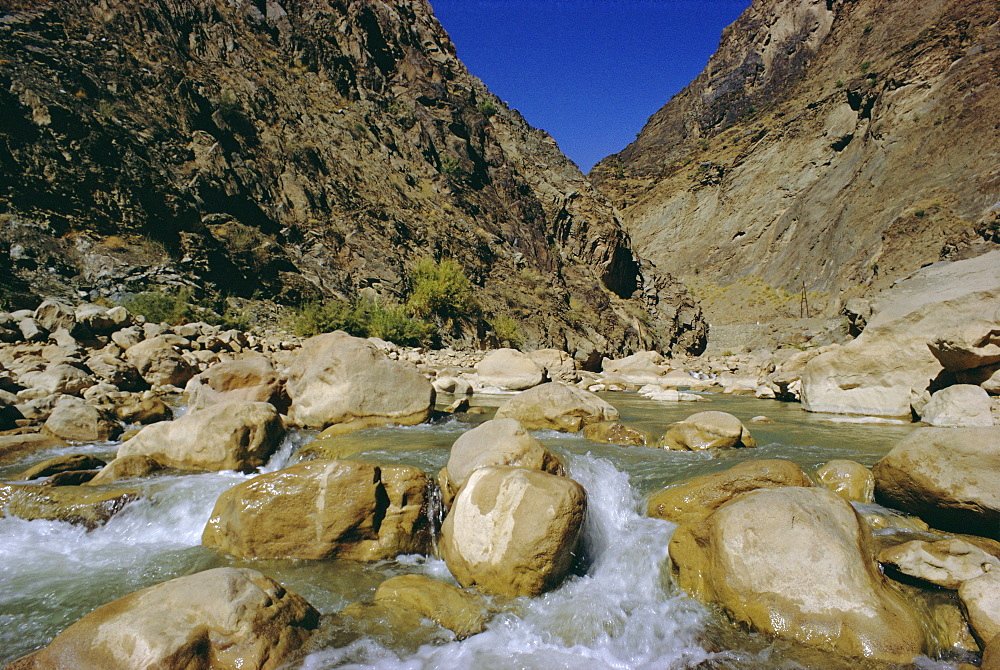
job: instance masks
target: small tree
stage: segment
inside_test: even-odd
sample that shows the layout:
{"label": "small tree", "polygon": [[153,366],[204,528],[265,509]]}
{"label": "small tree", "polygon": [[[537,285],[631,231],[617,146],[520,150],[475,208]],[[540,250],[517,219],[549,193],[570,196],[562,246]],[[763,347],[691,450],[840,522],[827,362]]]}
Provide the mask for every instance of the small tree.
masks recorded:
{"label": "small tree", "polygon": [[418,317],[425,318],[435,316],[444,320],[465,318],[475,310],[473,286],[458,262],[452,259],[446,259],[436,262],[430,258],[424,258],[418,262],[414,270],[412,280],[412,288],[407,304],[408,308]]}

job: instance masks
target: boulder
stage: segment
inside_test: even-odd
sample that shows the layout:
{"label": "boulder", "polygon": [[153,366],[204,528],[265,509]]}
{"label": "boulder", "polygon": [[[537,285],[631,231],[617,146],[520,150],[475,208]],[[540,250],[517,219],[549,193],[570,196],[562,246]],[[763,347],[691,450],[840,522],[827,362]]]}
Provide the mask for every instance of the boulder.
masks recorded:
{"label": "boulder", "polygon": [[60,394],[79,395],[96,383],[90,374],[76,366],[63,362],[55,362],[50,364],[42,371],[29,372],[22,375],[19,380],[23,386],[41,389],[50,394]]}
{"label": "boulder", "polygon": [[588,440],[601,443],[636,446],[646,446],[652,442],[651,438],[643,431],[630,427],[619,421],[607,421],[586,425],[583,430],[583,437]]}
{"label": "boulder", "polygon": [[744,493],[759,489],[791,486],[806,487],[810,486],[809,478],[796,463],[782,459],[748,460],[724,471],[700,476],[663,489],[649,498],[647,512],[648,516],[680,524],[702,520],[725,503]]}
{"label": "boulder", "polygon": [[197,369],[186,360],[177,346],[168,336],[160,335],[140,342],[124,350],[127,361],[137,369],[144,380],[151,385],[170,385],[182,387],[197,373]]}
{"label": "boulder", "polygon": [[126,423],[144,425],[172,419],[173,413],[170,407],[161,399],[152,395],[133,395],[114,406],[114,412],[118,419]]}
{"label": "boulder", "polygon": [[985,574],[969,580],[963,581],[958,590],[959,598],[966,612],[969,623],[976,638],[985,647],[1000,636],[1000,571],[990,571]]}
{"label": "boulder", "polygon": [[426,553],[431,546],[431,526],[427,515],[429,479],[422,470],[409,466],[380,466],[352,461],[309,461],[277,472],[261,475],[225,491],[219,498],[203,534],[203,544],[238,558],[291,558],[310,559],[343,558],[365,561],[391,559],[401,554]]}
{"label": "boulder", "polygon": [[932,542],[921,540],[914,540],[882,550],[878,556],[878,561],[902,574],[929,582],[943,588],[955,590],[964,582],[1000,568],[1000,560],[975,546],[956,537]]}
{"label": "boulder", "polygon": [[679,450],[700,450],[716,448],[731,448],[756,447],[756,443],[747,428],[733,415],[718,411],[706,411],[693,414],[684,420],[670,425],[658,445],[666,449]]}
{"label": "boulder", "polygon": [[875,484],[874,477],[869,469],[857,462],[848,460],[837,459],[828,462],[818,468],[816,475],[820,484],[851,502],[868,503],[874,502],[874,496]]}
{"label": "boulder", "polygon": [[24,340],[28,342],[41,342],[46,340],[48,336],[48,331],[40,326],[34,318],[27,317],[18,321],[18,327]]}
{"label": "boulder", "polygon": [[282,412],[287,411],[288,405],[282,381],[269,360],[262,356],[254,356],[249,358],[224,362],[216,364],[189,380],[185,389],[188,395],[190,409],[201,409],[212,404],[234,401],[267,402],[272,404]]}
{"label": "boulder", "polygon": [[505,388],[512,390],[522,390],[534,387],[542,383],[545,379],[545,370],[541,367],[527,355],[514,349],[504,348],[489,352],[476,366],[476,370],[480,383],[484,386]]}
{"label": "boulder", "polygon": [[480,595],[422,575],[402,575],[385,580],[378,588],[374,598],[375,602],[380,602],[417,611],[422,616],[455,633],[459,640],[483,631],[489,618],[485,599]]}
{"label": "boulder", "polygon": [[434,404],[435,394],[432,384],[415,369],[387,358],[372,342],[339,331],[316,336],[305,341],[289,368],[286,389],[291,402],[288,418],[295,424],[321,429],[334,424],[343,424],[350,429],[393,423],[412,426],[425,420]]}
{"label": "boulder", "polygon": [[121,433],[121,426],[96,407],[80,399],[69,397],[63,397],[57,403],[44,423],[45,431],[62,439],[81,442],[100,442],[113,439]]}
{"label": "boulder", "polygon": [[919,428],[903,438],[873,468],[876,485],[876,498],[881,504],[917,515],[936,528],[1000,539],[1000,427],[986,428]]}
{"label": "boulder", "polygon": [[654,351],[642,351],[619,359],[603,359],[602,364],[602,371],[608,373],[630,373],[641,372],[659,376],[666,372],[664,356]]}
{"label": "boulder", "polygon": [[538,471],[506,466],[492,466],[476,469],[456,497],[441,529],[440,551],[449,569],[462,586],[475,588],[484,593],[511,596],[536,596],[557,586],[569,571],[581,533],[586,506],[586,495],[582,486],[570,479]]}
{"label": "boulder", "polygon": [[540,442],[524,429],[517,420],[501,418],[488,421],[462,434],[453,444],[447,464],[448,476],[455,491],[464,485],[474,470],[483,466],[507,465],[533,469],[561,476],[565,472],[562,463]]}
{"label": "boulder", "polygon": [[92,529],[102,525],[129,503],[139,499],[141,495],[137,489],[116,489],[110,490],[81,486],[46,487],[32,484],[0,484],[0,517],[9,516],[30,520],[41,519],[66,522]]}
{"label": "boulder", "polygon": [[232,402],[189,413],[174,421],[165,421],[148,425],[118,449],[118,457],[140,454],[150,456],[163,465],[188,470],[238,470],[250,472],[261,466],[278,447],[284,435],[284,428],[281,418],[272,404],[251,402]]}
{"label": "boulder", "polygon": [[958,372],[955,375],[956,382],[960,384],[970,384],[978,386],[984,389],[988,393],[993,396],[1000,395],[1000,363]]}
{"label": "boulder", "polygon": [[66,303],[54,300],[45,300],[35,309],[34,318],[41,327],[50,332],[62,329],[72,332],[77,325],[74,308]]}
{"label": "boulder", "polygon": [[138,391],[146,388],[146,383],[136,367],[122,359],[108,352],[97,352],[85,361],[86,367],[92,372],[95,377],[101,381],[115,386],[122,391]]}
{"label": "boulder", "polygon": [[616,409],[598,396],[582,389],[559,382],[549,382],[523,392],[513,397],[497,409],[496,418],[515,418],[528,430],[554,430],[566,432],[578,432],[588,424],[618,419],[619,415]]}
{"label": "boulder", "polygon": [[71,454],[51,458],[38,463],[19,475],[17,479],[26,481],[48,477],[51,475],[64,472],[92,470],[100,469],[107,464],[103,460],[87,454]]}
{"label": "boulder", "polygon": [[528,357],[547,372],[548,378],[553,381],[561,381],[567,383],[574,383],[579,380],[576,360],[565,351],[554,349],[542,349],[529,352]]}
{"label": "boulder", "polygon": [[1000,324],[988,324],[981,322],[971,322],[933,339],[926,345],[945,370],[954,372],[967,370],[1000,363]]}
{"label": "boulder", "polygon": [[457,395],[472,395],[474,390],[472,384],[468,381],[464,379],[448,376],[442,376],[437,378],[433,382],[433,386],[436,391],[443,393],[447,393]]}
{"label": "boulder", "polygon": [[63,440],[51,435],[39,433],[25,433],[27,434],[4,435],[0,437],[0,466],[9,465],[35,452],[50,448],[67,446]]}
{"label": "boulder", "polygon": [[836,346],[809,361],[802,376],[801,402],[807,411],[861,414],[905,418],[910,418],[910,393],[922,394],[944,369],[926,344],[952,331],[955,324],[978,325],[985,329],[995,328],[996,324],[991,320],[1000,299],[1000,251],[994,251],[972,259],[935,264],[917,271],[879,296],[874,306],[874,315],[858,338],[841,346]]}
{"label": "boulder", "polygon": [[92,486],[105,484],[120,480],[145,477],[163,468],[162,464],[147,455],[137,454],[115,458],[97,473],[87,484]]}
{"label": "boulder", "polygon": [[255,670],[272,670],[282,666],[291,654],[299,649],[318,625],[319,613],[304,599],[257,571],[247,568],[221,567],[178,578],[135,592],[96,609],[59,634],[47,647],[7,667],[13,670],[68,668],[118,670],[153,668],[160,670],[219,669],[251,668]]}
{"label": "boulder", "polygon": [[675,532],[669,546],[679,585],[703,602],[719,604],[732,618],[766,634],[791,640],[848,657],[866,658],[879,662],[909,664],[924,650],[924,633],[920,620],[881,574],[866,545],[867,532],[852,505],[835,494],[822,488],[783,487],[752,491],[721,506],[702,521],[683,524]]}
{"label": "boulder", "polygon": [[934,393],[927,404],[923,407],[920,413],[921,420],[933,426],[946,427],[980,427],[993,425],[993,418],[991,412],[992,402],[988,393],[979,386],[958,384],[943,389]]}

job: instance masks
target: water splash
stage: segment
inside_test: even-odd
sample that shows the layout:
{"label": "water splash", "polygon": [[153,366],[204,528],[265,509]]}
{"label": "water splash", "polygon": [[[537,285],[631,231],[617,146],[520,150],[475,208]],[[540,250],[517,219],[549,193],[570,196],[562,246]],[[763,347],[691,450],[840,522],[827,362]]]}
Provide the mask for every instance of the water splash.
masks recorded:
{"label": "water splash", "polygon": [[588,456],[570,456],[569,474],[588,490],[588,511],[584,533],[589,566],[585,575],[569,579],[562,587],[542,597],[522,600],[519,614],[504,614],[495,618],[485,632],[460,642],[421,647],[414,655],[403,658],[370,640],[361,640],[343,648],[320,651],[308,656],[303,667],[309,670],[362,667],[389,670],[447,668],[519,668],[545,670],[556,668],[591,670],[596,668],[627,669],[685,667],[710,657],[696,642],[706,614],[700,605],[676,592],[664,573],[669,539],[675,525],[639,514],[640,503],[625,476],[607,461]]}

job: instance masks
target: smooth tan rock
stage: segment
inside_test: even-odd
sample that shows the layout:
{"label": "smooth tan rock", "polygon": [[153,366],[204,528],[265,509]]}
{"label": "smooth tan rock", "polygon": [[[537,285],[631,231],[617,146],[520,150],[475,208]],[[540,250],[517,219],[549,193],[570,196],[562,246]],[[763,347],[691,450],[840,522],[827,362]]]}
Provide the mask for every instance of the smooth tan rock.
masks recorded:
{"label": "smooth tan rock", "polygon": [[608,421],[586,425],[583,430],[583,437],[594,442],[610,444],[638,446],[646,446],[652,442],[650,436],[643,431],[630,427],[619,421]]}
{"label": "smooth tan rock", "polygon": [[9,465],[35,452],[55,447],[67,446],[63,440],[51,435],[39,433],[25,433],[27,434],[8,435],[0,436],[0,465]]}
{"label": "smooth tan rock", "polygon": [[121,421],[132,424],[136,423],[144,425],[172,419],[173,413],[169,406],[162,400],[154,396],[147,396],[137,397],[133,397],[115,406],[114,413]]}
{"label": "smooth tan rock", "polygon": [[144,454],[135,454],[114,459],[98,472],[87,484],[92,486],[105,484],[119,480],[145,477],[164,468],[163,465],[151,457]]}
{"label": "smooth tan rock", "polygon": [[818,468],[816,475],[821,484],[850,502],[870,503],[874,501],[874,495],[875,485],[874,476],[868,468],[854,461],[839,459],[828,462]]}
{"label": "smooth tan rock", "polygon": [[390,423],[412,425],[425,421],[434,403],[435,394],[432,384],[415,369],[389,359],[371,342],[338,331],[317,336],[305,341],[289,369],[286,389],[292,403],[289,412],[290,421],[299,425],[322,428],[335,424],[351,424],[361,427]]}
{"label": "smooth tan rock", "polygon": [[192,378],[184,389],[188,393],[189,409],[201,409],[212,404],[235,401],[266,402],[273,404],[281,411],[287,411],[288,403],[284,393],[283,382],[269,360],[262,356],[254,356],[249,358],[218,363]]}
{"label": "smooth tan rock", "polygon": [[986,427],[994,425],[991,411],[992,404],[989,394],[978,385],[957,384],[935,392],[920,413],[921,420],[933,426],[944,427]]}
{"label": "smooth tan rock", "polygon": [[471,587],[488,594],[515,596],[534,596],[556,587],[569,571],[580,536],[586,507],[586,495],[582,487],[573,480],[533,470],[504,466],[494,466],[476,469],[456,497],[442,527],[440,550],[451,572],[462,586]]}
{"label": "smooth tan rock", "polygon": [[992,320],[1000,293],[1000,253],[995,251],[969,260],[937,264],[918,270],[881,295],[874,306],[874,314],[863,331],[855,340],[822,353],[808,362],[802,375],[801,402],[807,411],[874,415],[909,419],[910,415],[910,397],[926,390],[944,369],[928,348],[927,343],[953,331],[956,324],[977,325],[987,329],[995,327]]}
{"label": "smooth tan rock", "polygon": [[401,575],[385,581],[377,589],[374,600],[412,609],[441,626],[454,632],[459,640],[483,631],[489,618],[485,599],[480,595],[422,575]]}
{"label": "smooth tan rock", "polygon": [[928,348],[946,371],[963,371],[994,364],[1000,363],[1000,323],[989,324],[981,322],[973,322],[958,327],[943,335],[935,338],[928,343]]}
{"label": "smooth tan rock", "polygon": [[139,342],[125,350],[126,360],[137,369],[144,380],[151,385],[170,385],[182,387],[197,373],[197,369],[184,358],[177,345],[173,343],[169,336],[159,335]]}
{"label": "smooth tan rock", "polygon": [[249,472],[261,466],[278,447],[284,435],[284,426],[275,408],[267,403],[231,402],[188,413],[178,420],[155,423],[145,427],[119,448],[118,457],[140,454],[150,456],[163,465],[188,470],[238,470]]}
{"label": "smooth tan rock", "polygon": [[565,473],[562,463],[540,442],[529,433],[514,419],[492,419],[462,434],[453,444],[447,465],[451,485],[458,488],[464,485],[473,471],[480,467],[498,465],[508,465],[543,471],[558,475]]}
{"label": "smooth tan rock", "polygon": [[353,461],[309,461],[277,472],[265,474],[225,491],[218,499],[203,535],[205,545],[239,558],[294,558],[307,559],[346,558],[364,561],[389,559],[401,554],[428,552],[430,545],[430,524],[427,514],[429,479],[423,471],[409,466],[379,466]]}
{"label": "smooth tan rock", "polygon": [[658,444],[665,449],[683,450],[700,450],[716,448],[732,448],[755,447],[756,443],[747,428],[733,415],[718,411],[707,411],[693,414],[683,421],[672,424]]}
{"label": "smooth tan rock", "polygon": [[71,454],[47,459],[33,466],[21,474],[17,479],[25,481],[44,478],[57,473],[81,470],[90,470],[99,469],[107,464],[102,460],[87,454]]}
{"label": "smooth tan rock", "polygon": [[85,371],[78,367],[67,363],[57,362],[48,365],[44,370],[26,373],[20,377],[20,383],[24,386],[41,389],[51,394],[60,394],[79,395],[97,382]]}
{"label": "smooth tan rock", "polygon": [[45,487],[31,484],[20,485],[10,484],[0,484],[0,517],[9,516],[26,519],[43,519],[66,522],[92,529],[102,525],[127,505],[141,497],[137,489],[120,489],[106,490],[80,486]]}
{"label": "smooth tan rock", "polygon": [[436,377],[432,384],[434,388],[437,392],[454,394],[455,395],[472,395],[474,391],[472,384],[464,379],[448,376]]}
{"label": "smooth tan rock", "polygon": [[78,670],[135,670],[141,668],[155,668],[159,670],[191,670],[199,667],[208,670],[273,670],[282,665],[307,639],[318,624],[319,614],[306,600],[253,569],[221,567],[174,579],[131,594],[96,609],[58,635],[46,648],[9,666],[15,670],[70,668]]}
{"label": "smooth tan rock", "polygon": [[901,440],[873,467],[877,500],[888,507],[916,514],[936,528],[1000,539],[1000,427],[986,428],[919,428]]}
{"label": "smooth tan rock", "polygon": [[1000,635],[1000,571],[990,571],[983,575],[969,580],[963,581],[958,590],[959,598],[965,610],[974,635],[981,645],[986,646]]}
{"label": "smooth tan rock", "polygon": [[852,506],[834,493],[820,488],[785,487],[753,491],[724,505],[702,521],[679,526],[669,545],[680,586],[702,601],[719,604],[735,620],[771,636],[788,639],[847,657],[861,657],[883,662],[908,664],[925,649],[921,621],[896,592],[889,588],[866,547],[866,532]]}
{"label": "smooth tan rock", "polygon": [[602,421],[617,420],[620,414],[613,406],[594,394],[579,388],[558,382],[549,382],[523,392],[511,398],[497,409],[496,418],[516,418],[527,430],[554,430],[566,432],[579,432],[584,426]]}
{"label": "smooth tan rock", "polygon": [[44,430],[64,440],[83,442],[101,442],[116,438],[121,432],[121,426],[96,407],[76,398],[64,397],[56,404],[44,425]]}
{"label": "smooth tan rock", "polygon": [[879,562],[890,567],[903,574],[923,580],[947,589],[958,589],[963,582],[983,575],[993,570],[1000,570],[1000,560],[968,542],[955,538],[950,538],[933,542],[915,540],[882,550],[878,556]]}
{"label": "smooth tan rock", "polygon": [[810,482],[808,477],[796,463],[780,459],[746,461],[721,472],[701,476],[663,489],[649,498],[647,515],[680,524],[702,520],[725,503],[742,494],[757,489],[790,486],[809,487]]}
{"label": "smooth tan rock", "polygon": [[137,391],[147,388],[146,383],[135,366],[120,358],[107,352],[98,352],[87,359],[84,364],[100,382],[111,384],[123,391]]}
{"label": "smooth tan rock", "polygon": [[542,383],[545,378],[545,370],[541,367],[527,355],[515,349],[504,348],[489,352],[476,366],[476,372],[483,386],[506,388],[512,390],[522,390],[531,388]]}
{"label": "smooth tan rock", "polygon": [[983,650],[982,659],[980,670],[1000,670],[1000,635],[998,635],[986,644]]}
{"label": "smooth tan rock", "polygon": [[542,349],[528,352],[527,356],[539,366],[545,370],[549,379],[553,381],[560,381],[572,384],[579,380],[579,375],[575,359],[567,352],[555,349]]}

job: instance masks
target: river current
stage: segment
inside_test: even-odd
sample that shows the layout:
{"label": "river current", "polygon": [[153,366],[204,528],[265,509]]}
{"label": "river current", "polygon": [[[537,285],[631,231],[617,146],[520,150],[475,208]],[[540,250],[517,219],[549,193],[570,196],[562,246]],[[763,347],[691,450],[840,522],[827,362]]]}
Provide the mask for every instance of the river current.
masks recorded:
{"label": "river current", "polygon": [[[760,447],[727,452],[724,456],[594,444],[578,436],[545,431],[535,435],[567,463],[569,474],[588,490],[588,512],[584,536],[586,561],[560,588],[536,599],[521,598],[505,605],[483,633],[456,642],[435,631],[413,641],[367,635],[352,639],[334,636],[293,666],[314,670],[349,667],[409,670],[440,668],[525,669],[738,668],[848,668],[852,665],[793,649],[731,626],[717,613],[681,593],[671,582],[667,546],[675,525],[644,516],[645,497],[668,483],[727,468],[745,459],[787,458],[811,469],[834,458],[849,458],[870,466],[913,427],[806,413],[798,405],[711,394],[702,403],[664,403],[618,392],[602,396],[618,408],[625,423],[659,434],[670,423],[707,408],[733,413],[749,427]],[[354,602],[370,599],[381,582],[397,574],[418,573],[452,581],[443,560],[409,555],[371,565],[345,561],[236,561],[200,546],[202,531],[219,494],[250,476],[226,472],[152,478],[141,484],[150,494],[93,531],[61,522],[0,518],[0,666],[46,644],[53,636],[91,610],[128,593],[179,576],[223,565],[254,567],[302,595],[325,615]],[[433,474],[446,463],[451,443],[471,425],[452,418],[438,424],[370,429],[349,437],[361,442],[356,459],[417,465]],[[8,479],[35,462],[63,453],[89,453],[112,458],[117,444],[96,444],[46,451],[16,465],[0,468],[0,479]],[[295,451],[314,434],[293,432],[264,469],[272,472],[296,461]],[[486,406],[485,421],[504,396],[476,396],[473,403]],[[955,664],[920,658],[918,668],[956,668]],[[756,415],[767,415],[775,424],[748,423]]]}

